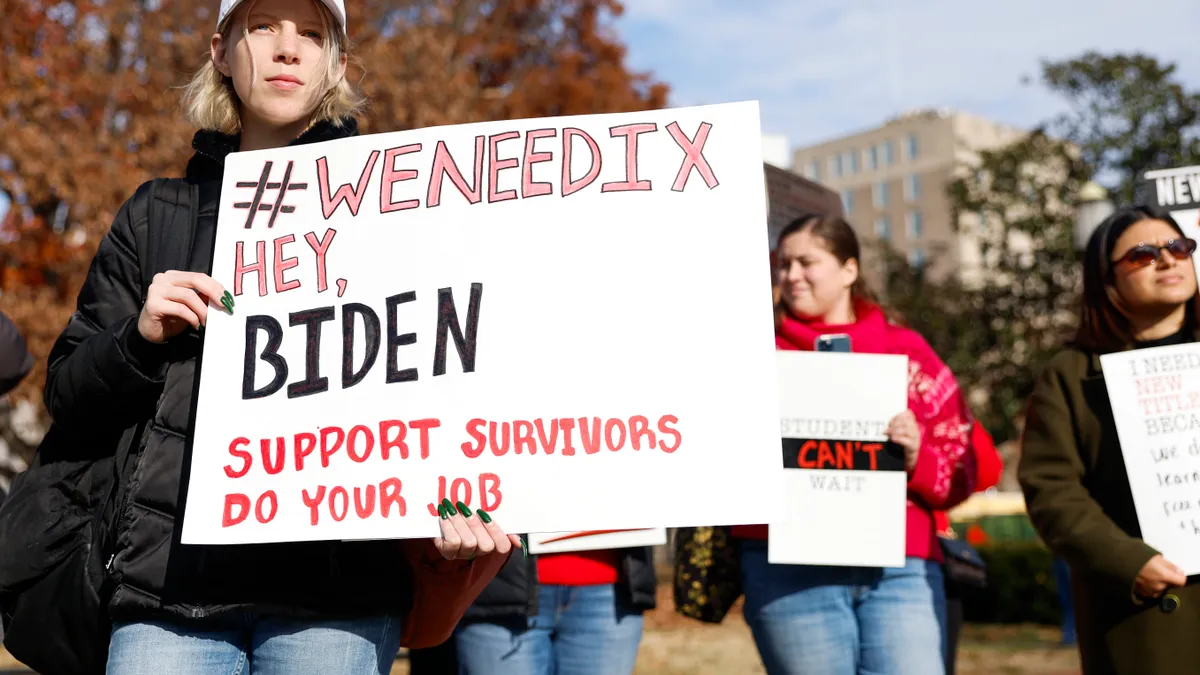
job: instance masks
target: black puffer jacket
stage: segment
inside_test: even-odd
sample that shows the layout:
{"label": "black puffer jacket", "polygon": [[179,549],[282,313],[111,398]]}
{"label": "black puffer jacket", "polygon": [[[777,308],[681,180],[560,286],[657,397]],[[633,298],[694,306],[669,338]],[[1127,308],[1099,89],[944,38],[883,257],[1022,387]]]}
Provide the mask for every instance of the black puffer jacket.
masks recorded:
{"label": "black puffer jacket", "polygon": [[[464,616],[464,621],[498,619],[510,617],[536,615],[538,608],[537,556],[526,557],[514,554],[496,577],[485,589]],[[644,611],[656,608],[657,579],[653,562],[653,549],[649,547],[618,549],[620,562],[616,590],[630,607]]]}
{"label": "black puffer jacket", "polygon": [[[194,418],[193,396],[202,337],[190,330],[160,346],[145,341],[136,328],[141,304],[141,278],[134,232],[148,223],[134,221],[127,202],[101,244],[79,296],[78,308],[53,349],[49,361],[45,401],[56,423],[76,431],[101,428],[119,430],[144,422],[149,424],[131,458],[117,517],[117,543],[110,569],[116,584],[109,611],[116,620],[166,616],[199,619],[241,610],[301,616],[335,617],[407,611],[411,603],[411,573],[396,541],[311,543],[223,546],[181,545],[176,523],[183,510],[190,435]],[[224,158],[236,149],[237,139],[203,131],[192,142],[196,151],[187,168],[187,180],[199,186],[200,202],[194,206],[195,232],[189,270],[210,273]],[[292,144],[330,140],[356,134],[356,125],[349,119],[341,129],[325,122],[312,128]]]}

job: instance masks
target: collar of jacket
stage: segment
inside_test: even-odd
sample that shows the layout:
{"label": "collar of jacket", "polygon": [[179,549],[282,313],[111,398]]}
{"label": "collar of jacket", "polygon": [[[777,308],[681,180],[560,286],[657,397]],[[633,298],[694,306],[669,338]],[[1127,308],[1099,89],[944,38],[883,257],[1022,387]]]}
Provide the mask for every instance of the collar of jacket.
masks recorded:
{"label": "collar of jacket", "polygon": [[[213,130],[200,130],[194,135],[192,146],[195,152],[188,164],[186,175],[188,179],[195,181],[220,179],[223,174],[225,158],[239,147],[241,135],[229,135]],[[292,146],[346,138],[358,135],[357,121],[351,117],[341,119],[341,126],[336,126],[330,121],[322,121],[313,125],[287,145]]]}
{"label": "collar of jacket", "polygon": [[[1100,360],[1101,354],[1097,353],[1089,353],[1089,367],[1087,375],[1088,378],[1098,378],[1103,377]],[[1200,325],[1192,333],[1194,342],[1200,342]],[[1118,351],[1130,351],[1134,349],[1134,345],[1129,345]]]}

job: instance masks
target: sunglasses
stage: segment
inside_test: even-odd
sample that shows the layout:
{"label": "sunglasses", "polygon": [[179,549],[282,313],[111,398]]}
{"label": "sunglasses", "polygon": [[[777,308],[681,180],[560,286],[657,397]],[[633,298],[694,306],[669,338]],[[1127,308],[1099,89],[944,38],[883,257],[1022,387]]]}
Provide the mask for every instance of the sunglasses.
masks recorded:
{"label": "sunglasses", "polygon": [[1170,239],[1165,245],[1138,244],[1112,263],[1115,265],[1123,263],[1132,269],[1140,269],[1158,263],[1164,250],[1171,254],[1177,260],[1183,261],[1191,257],[1197,248],[1197,242],[1190,238]]}

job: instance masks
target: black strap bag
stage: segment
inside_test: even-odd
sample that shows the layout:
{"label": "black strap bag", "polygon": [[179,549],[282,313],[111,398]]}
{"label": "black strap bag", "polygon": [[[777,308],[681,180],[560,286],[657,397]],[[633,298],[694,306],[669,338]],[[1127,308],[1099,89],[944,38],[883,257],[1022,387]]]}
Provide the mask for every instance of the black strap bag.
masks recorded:
{"label": "black strap bag", "polygon": [[[113,589],[108,571],[115,538],[116,509],[126,478],[126,460],[142,436],[143,424],[117,431],[69,430],[52,425],[38,448],[29,468],[15,477],[0,510],[0,615],[3,624],[4,644],[13,657],[42,675],[86,675],[105,672],[111,627],[106,608]],[[136,193],[129,206],[135,223],[142,219],[146,226],[134,228],[141,257],[143,300],[155,273],[187,267],[193,241],[198,187],[181,179],[157,179]]]}

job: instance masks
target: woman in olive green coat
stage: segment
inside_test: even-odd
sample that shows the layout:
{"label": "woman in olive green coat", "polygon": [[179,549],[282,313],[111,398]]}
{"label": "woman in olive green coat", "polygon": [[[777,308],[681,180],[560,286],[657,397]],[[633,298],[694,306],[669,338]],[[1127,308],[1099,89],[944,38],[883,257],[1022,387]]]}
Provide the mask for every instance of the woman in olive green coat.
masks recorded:
{"label": "woman in olive green coat", "polygon": [[1023,439],[1019,477],[1033,524],[1048,547],[1071,565],[1080,653],[1086,675],[1167,675],[1200,673],[1200,585],[1190,586],[1183,572],[1140,538],[1140,530],[1098,355],[1102,353],[1197,341],[1197,277],[1191,258],[1196,246],[1169,215],[1142,206],[1118,211],[1104,221],[1089,241],[1084,262],[1084,298],[1078,333],[1072,344],[1054,357],[1039,378],[1030,402]]}

